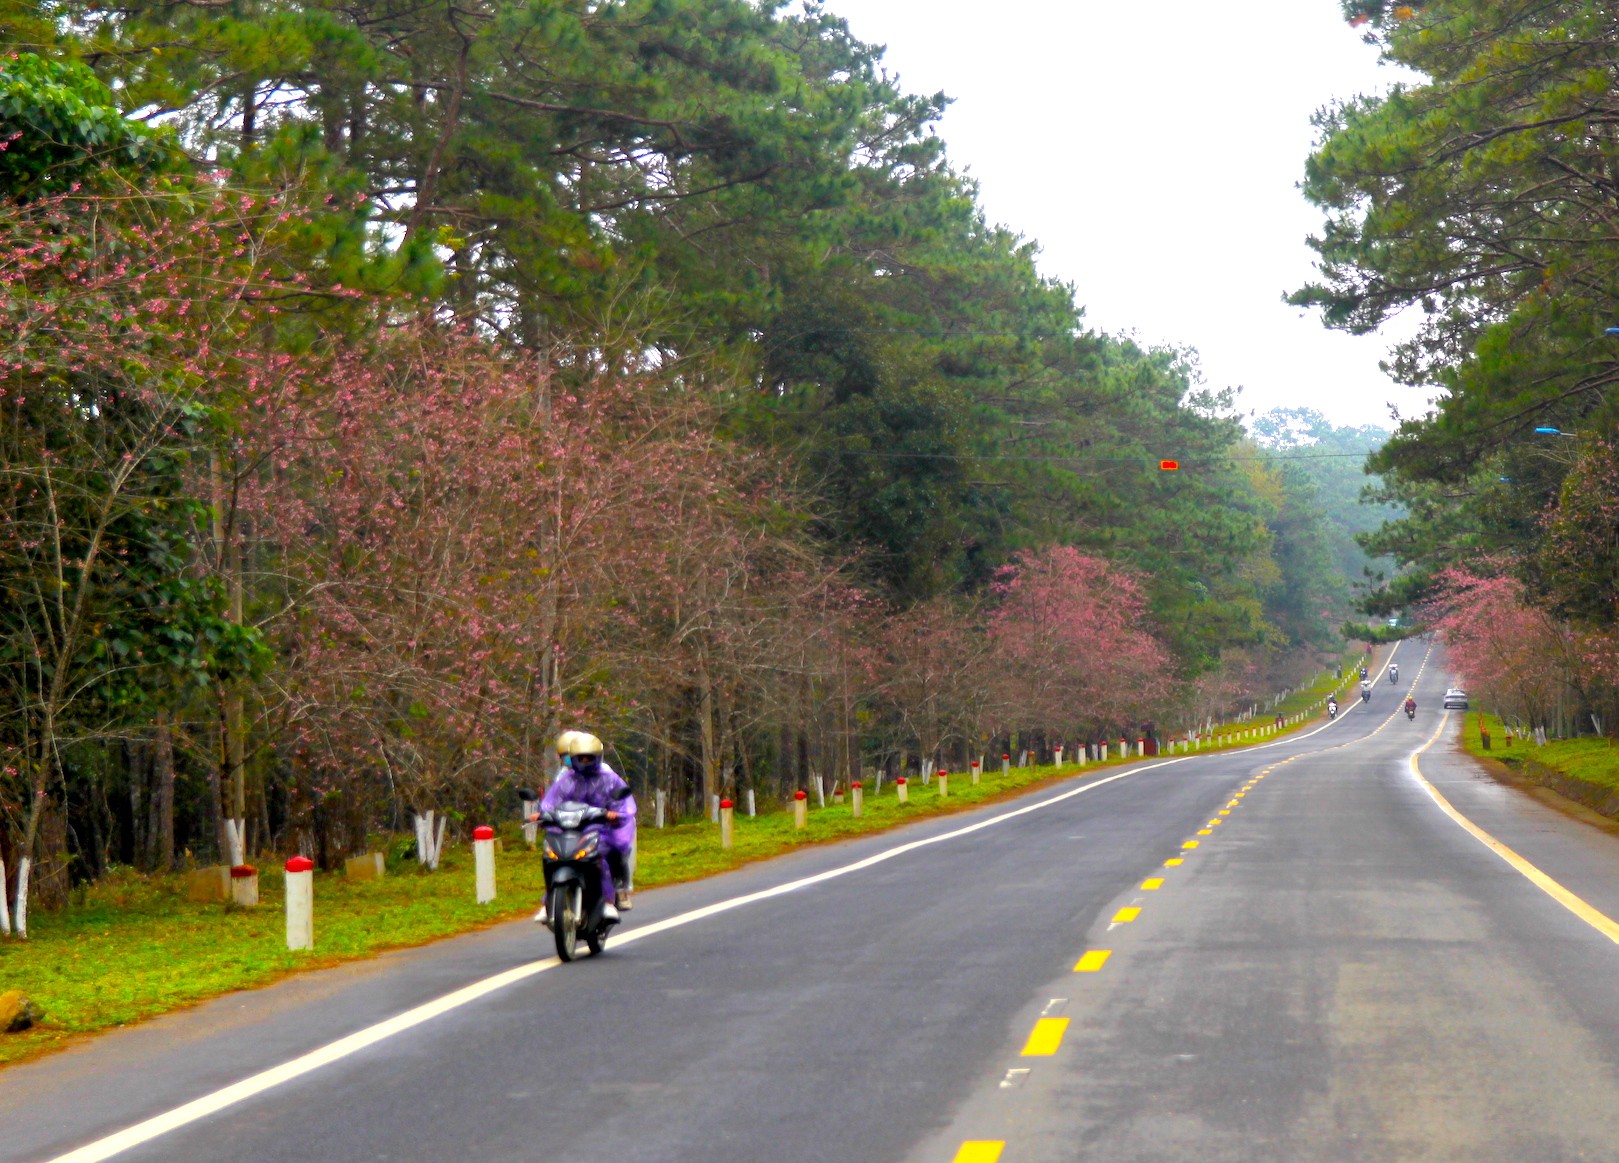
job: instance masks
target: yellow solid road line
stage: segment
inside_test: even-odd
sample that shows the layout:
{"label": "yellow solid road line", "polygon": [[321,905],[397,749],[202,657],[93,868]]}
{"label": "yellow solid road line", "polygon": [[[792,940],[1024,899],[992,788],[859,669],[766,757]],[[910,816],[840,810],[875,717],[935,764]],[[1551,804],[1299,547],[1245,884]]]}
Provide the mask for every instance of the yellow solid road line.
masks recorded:
{"label": "yellow solid road line", "polygon": [[1069,1018],[1040,1018],[1036,1023],[1020,1054],[1021,1057],[1044,1056],[1056,1055],[1069,1023]]}
{"label": "yellow solid road line", "polygon": [[998,1163],[1004,1146],[1004,1141],[966,1141],[961,1146],[953,1159],[953,1163]]}
{"label": "yellow solid road line", "polygon": [[1100,970],[1107,961],[1111,954],[1111,950],[1090,950],[1083,954],[1074,967],[1074,972],[1095,972]]}
{"label": "yellow solid road line", "polygon": [[1116,924],[1127,923],[1132,921],[1138,917],[1141,911],[1140,907],[1124,907],[1119,910],[1113,919],[1112,923]]}
{"label": "yellow solid road line", "polygon": [[1149,878],[1142,883],[1141,890],[1152,891],[1161,888],[1164,882],[1163,878]]}
{"label": "yellow solid road line", "polygon": [[1589,904],[1456,810],[1438,790],[1422,776],[1417,758],[1436,741],[1448,722],[1449,714],[1447,710],[1430,739],[1410,755],[1408,768],[1424,790],[1447,815],[1517,871],[1581,920],[1612,941],[1619,945],[1619,923]]}

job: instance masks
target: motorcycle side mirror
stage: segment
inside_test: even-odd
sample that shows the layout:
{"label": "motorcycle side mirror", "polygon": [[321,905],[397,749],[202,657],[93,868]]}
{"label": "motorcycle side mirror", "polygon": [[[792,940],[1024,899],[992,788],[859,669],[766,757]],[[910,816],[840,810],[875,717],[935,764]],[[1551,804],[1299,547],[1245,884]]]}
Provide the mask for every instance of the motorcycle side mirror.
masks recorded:
{"label": "motorcycle side mirror", "polygon": [[536,792],[532,789],[524,787],[519,787],[517,791],[518,798],[523,801],[528,802],[534,801],[540,798]]}
{"label": "motorcycle side mirror", "polygon": [[611,799],[615,801],[621,801],[627,799],[634,793],[628,785],[615,789],[611,794]]}

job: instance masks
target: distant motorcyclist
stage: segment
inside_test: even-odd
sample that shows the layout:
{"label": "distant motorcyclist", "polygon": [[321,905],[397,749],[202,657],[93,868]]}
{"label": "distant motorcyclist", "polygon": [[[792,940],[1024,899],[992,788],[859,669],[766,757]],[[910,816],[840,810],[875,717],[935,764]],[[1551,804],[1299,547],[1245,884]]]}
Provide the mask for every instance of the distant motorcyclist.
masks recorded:
{"label": "distant motorcyclist", "polygon": [[[604,809],[610,826],[603,834],[602,848],[603,884],[613,884],[616,898],[603,906],[607,919],[617,922],[620,910],[632,908],[632,871],[629,858],[634,846],[636,807],[633,795],[620,799],[614,793],[628,786],[624,779],[603,762],[603,745],[600,739],[586,732],[572,732],[572,738],[566,740],[567,766],[551,784],[540,804],[541,813],[567,802],[577,802]],[[559,751],[564,741],[559,738]]]}
{"label": "distant motorcyclist", "polygon": [[1368,667],[1362,666],[1359,671],[1359,677],[1363,682],[1368,679],[1369,674]]}
{"label": "distant motorcyclist", "polygon": [[1413,696],[1408,696],[1404,703],[1404,709],[1409,719],[1414,720],[1417,704]]}
{"label": "distant motorcyclist", "polygon": [[1371,694],[1371,683],[1363,680],[1360,685],[1360,692],[1363,702],[1369,702]]}
{"label": "distant motorcyclist", "polygon": [[1390,664],[1388,671],[1390,684],[1394,684],[1398,681],[1399,673],[1399,669],[1397,664]]}
{"label": "distant motorcyclist", "polygon": [[1335,719],[1339,710],[1339,704],[1335,697],[1329,697],[1327,704],[1329,716],[1329,720]]}

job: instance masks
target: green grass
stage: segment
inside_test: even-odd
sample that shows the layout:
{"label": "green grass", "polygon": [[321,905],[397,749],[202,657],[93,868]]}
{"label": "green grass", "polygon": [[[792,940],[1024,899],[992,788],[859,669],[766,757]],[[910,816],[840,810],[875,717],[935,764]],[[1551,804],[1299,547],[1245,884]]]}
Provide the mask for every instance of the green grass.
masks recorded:
{"label": "green grass", "polygon": [[[370,882],[350,882],[340,874],[316,873],[316,950],[297,954],[285,950],[282,875],[278,866],[263,868],[260,907],[248,910],[188,902],[184,876],[149,877],[123,870],[77,892],[72,906],[57,913],[33,911],[28,941],[0,939],[0,990],[21,989],[44,1008],[47,1020],[36,1030],[0,1037],[0,1065],[22,1060],[81,1036],[147,1019],[230,991],[264,986],[285,975],[449,937],[521,916],[536,908],[544,886],[541,860],[524,846],[515,823],[500,828],[505,850],[497,859],[499,899],[487,907],[475,904],[470,847],[447,849],[438,873],[423,873],[411,861],[390,861],[388,876]],[[892,781],[867,791],[862,819],[854,819],[849,802],[810,808],[808,828],[796,831],[790,809],[773,805],[757,818],[735,817],[733,848],[721,850],[717,826],[702,820],[654,830],[643,820],[636,878],[639,889],[702,878],[814,844],[831,843],[1004,799],[1035,786],[1120,766],[1118,759],[1106,763],[1013,769],[1003,778],[996,762],[975,787],[965,772],[951,775],[949,798],[938,797],[937,786],[911,781],[909,804],[900,805]],[[1306,709],[1322,698],[1331,675],[1290,697],[1283,713]],[[547,949],[545,933],[535,929],[535,953]]]}
{"label": "green grass", "polygon": [[[1514,734],[1514,741],[1508,744],[1506,726],[1494,715],[1467,712],[1462,737],[1465,750],[1476,756],[1509,761],[1530,762],[1608,791],[1619,790],[1619,748],[1612,739],[1592,737],[1548,741],[1545,746],[1538,746],[1529,738]],[[1487,751],[1481,746],[1480,719],[1491,736],[1491,749]]]}

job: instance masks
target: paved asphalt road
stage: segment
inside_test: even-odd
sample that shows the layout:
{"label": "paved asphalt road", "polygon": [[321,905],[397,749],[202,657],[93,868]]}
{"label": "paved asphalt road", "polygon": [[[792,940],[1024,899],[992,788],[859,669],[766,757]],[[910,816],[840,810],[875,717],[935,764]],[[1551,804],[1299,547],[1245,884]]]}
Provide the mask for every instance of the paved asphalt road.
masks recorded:
{"label": "paved asphalt road", "polygon": [[[1259,748],[1137,765],[1122,777],[1080,779],[1019,801],[757,866],[706,882],[645,893],[604,957],[555,967],[540,928],[523,923],[234,996],[0,1074],[0,1160],[55,1161],[579,1161],[1027,1163],[1062,1160],[1548,1163],[1619,1159],[1619,925],[1619,839],[1488,780],[1452,748],[1457,721],[1437,709],[1448,675],[1415,641],[1399,647],[1404,679],[1324,728]],[[1515,854],[1517,867],[1441,808],[1422,777],[1462,816]],[[1412,679],[1422,711],[1408,723],[1397,707]]]}

